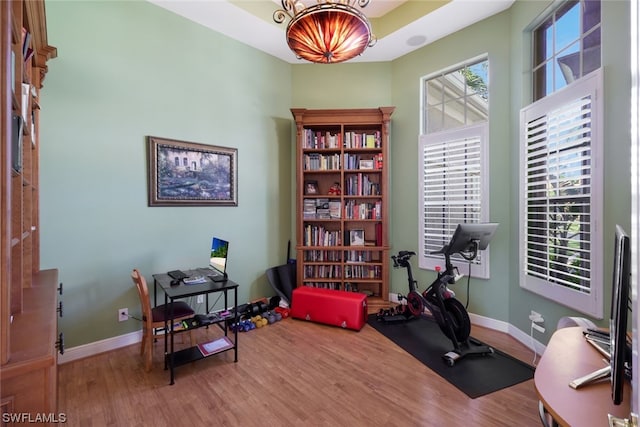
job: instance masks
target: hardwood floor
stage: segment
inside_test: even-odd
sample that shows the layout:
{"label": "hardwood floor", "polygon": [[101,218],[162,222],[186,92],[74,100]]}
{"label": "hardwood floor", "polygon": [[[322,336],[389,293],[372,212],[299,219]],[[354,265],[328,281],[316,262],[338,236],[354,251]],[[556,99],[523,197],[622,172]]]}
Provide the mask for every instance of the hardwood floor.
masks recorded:
{"label": "hardwood floor", "polygon": [[[248,426],[497,426],[540,427],[533,380],[472,400],[369,326],[358,332],[291,319],[285,320],[239,335],[239,363],[234,363],[231,351],[177,368],[175,385],[169,385],[169,373],[163,369],[162,357],[163,343],[155,344],[152,372],[145,374],[138,344],[59,366],[59,409],[66,414],[68,426],[199,426],[203,425]],[[508,335],[474,326],[472,335],[528,363],[533,361],[533,352]],[[199,340],[212,339],[222,334],[218,327],[196,330]]]}

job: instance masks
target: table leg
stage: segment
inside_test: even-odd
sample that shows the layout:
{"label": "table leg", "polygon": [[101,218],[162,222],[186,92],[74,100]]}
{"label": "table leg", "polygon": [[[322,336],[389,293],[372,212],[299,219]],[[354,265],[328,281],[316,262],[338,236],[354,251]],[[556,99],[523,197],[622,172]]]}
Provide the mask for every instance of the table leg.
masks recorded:
{"label": "table leg", "polygon": [[[234,328],[234,362],[238,362],[238,328]],[[238,303],[238,294],[237,296],[238,291],[236,287],[234,290],[234,323],[236,323],[237,325],[238,319],[238,315],[237,311]],[[225,293],[225,301],[226,299],[226,291]]]}

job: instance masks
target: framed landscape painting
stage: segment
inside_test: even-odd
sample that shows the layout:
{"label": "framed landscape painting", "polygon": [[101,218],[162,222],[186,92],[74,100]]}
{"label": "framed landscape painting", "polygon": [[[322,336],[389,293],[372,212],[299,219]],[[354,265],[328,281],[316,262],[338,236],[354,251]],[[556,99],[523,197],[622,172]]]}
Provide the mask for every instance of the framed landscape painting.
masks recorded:
{"label": "framed landscape painting", "polygon": [[148,176],[148,206],[237,206],[237,149],[149,136],[147,140]]}

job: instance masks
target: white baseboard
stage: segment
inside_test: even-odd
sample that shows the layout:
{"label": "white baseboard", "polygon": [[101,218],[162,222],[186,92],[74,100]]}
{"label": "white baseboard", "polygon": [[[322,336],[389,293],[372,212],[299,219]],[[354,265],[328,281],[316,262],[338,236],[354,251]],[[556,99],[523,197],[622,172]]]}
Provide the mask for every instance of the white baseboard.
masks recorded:
{"label": "white baseboard", "polygon": [[[79,346],[66,349],[64,354],[58,356],[58,364],[62,364],[70,362],[141,342],[142,335],[142,331],[134,332]],[[542,354],[546,347],[526,333],[505,322],[474,314],[469,312],[471,323],[480,326],[508,334],[533,351],[535,348],[536,354]]]}
{"label": "white baseboard", "polygon": [[141,342],[142,334],[142,330],[110,338],[79,346],[66,349],[64,354],[58,356],[58,364],[63,364],[109,351]]}

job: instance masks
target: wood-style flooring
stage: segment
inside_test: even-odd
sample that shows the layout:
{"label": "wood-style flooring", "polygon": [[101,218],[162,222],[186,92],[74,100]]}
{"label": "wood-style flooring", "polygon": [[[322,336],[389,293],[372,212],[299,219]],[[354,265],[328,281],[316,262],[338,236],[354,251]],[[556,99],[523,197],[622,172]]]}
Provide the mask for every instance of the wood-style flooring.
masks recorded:
{"label": "wood-style flooring", "polygon": [[[239,362],[233,363],[233,352],[222,353],[176,369],[176,383],[169,386],[169,373],[163,369],[163,344],[161,340],[155,344],[152,372],[144,373],[138,344],[59,366],[59,410],[66,414],[67,426],[145,426],[266,426],[455,426],[494,427],[499,426],[540,427],[533,379],[476,399],[471,399],[368,325],[359,332],[292,319],[285,320],[239,335]],[[532,351],[507,334],[473,326],[473,336],[528,363],[533,361]],[[210,340],[223,334],[218,327],[197,329],[198,341]],[[186,334],[184,344],[178,337],[176,346],[190,344]]]}

